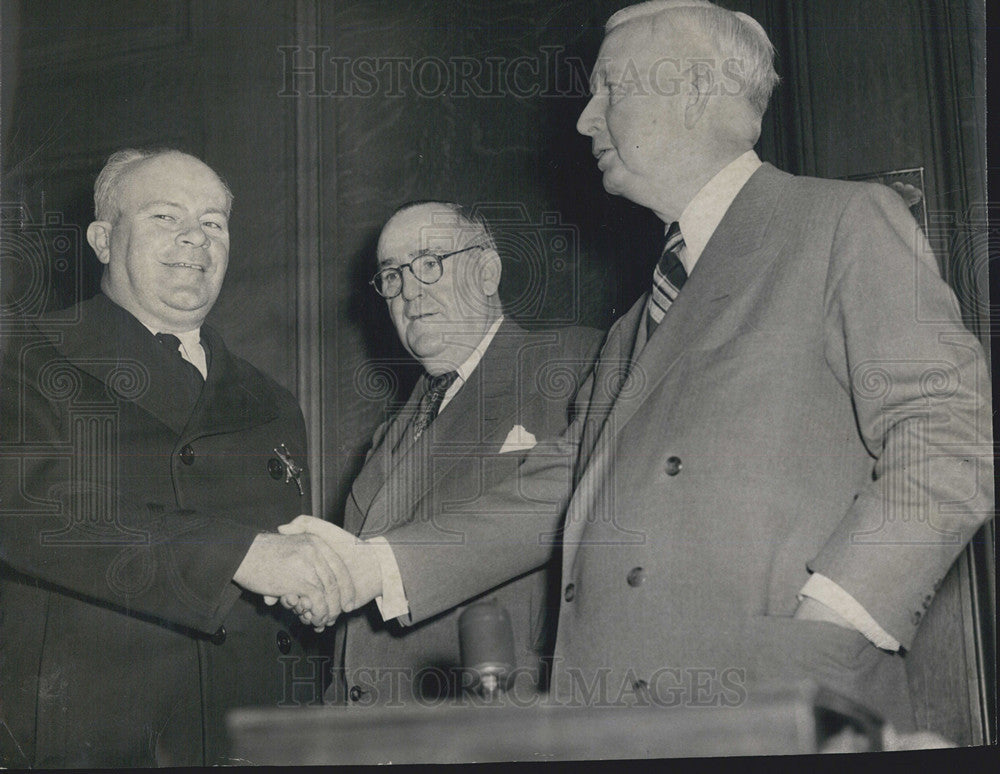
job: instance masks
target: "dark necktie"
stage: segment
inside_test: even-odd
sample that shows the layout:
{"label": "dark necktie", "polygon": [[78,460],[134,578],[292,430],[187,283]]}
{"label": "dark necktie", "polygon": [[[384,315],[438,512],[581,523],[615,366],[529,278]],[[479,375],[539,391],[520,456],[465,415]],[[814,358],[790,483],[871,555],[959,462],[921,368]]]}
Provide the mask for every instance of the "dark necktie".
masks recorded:
{"label": "dark necktie", "polygon": [[674,222],[667,231],[664,247],[659,261],[653,272],[653,284],[647,307],[647,339],[652,335],[687,280],[687,273],[678,255],[684,243],[678,222]]}
{"label": "dark necktie", "polygon": [[455,370],[429,378],[429,388],[421,399],[418,411],[412,426],[414,440],[418,439],[438,414],[446,392],[459,376]]}
{"label": "dark necktie", "polygon": [[181,343],[178,337],[172,334],[158,332],[155,336],[158,342],[177,357],[181,362],[188,392],[196,399],[200,393],[204,383],[204,379],[201,373],[195,365],[184,359],[180,349]]}

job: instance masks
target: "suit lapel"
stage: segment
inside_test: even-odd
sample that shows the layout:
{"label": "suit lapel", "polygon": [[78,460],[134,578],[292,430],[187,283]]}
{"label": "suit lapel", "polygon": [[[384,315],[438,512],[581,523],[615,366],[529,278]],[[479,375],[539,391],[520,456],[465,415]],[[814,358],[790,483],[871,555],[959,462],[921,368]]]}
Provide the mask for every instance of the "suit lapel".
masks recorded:
{"label": "suit lapel", "polygon": [[691,276],[652,337],[642,347],[634,361],[628,378],[612,411],[614,426],[620,432],[665,377],[683,353],[693,347],[721,310],[754,281],[778,255],[779,249],[767,239],[768,227],[785,184],[792,177],[765,163],[753,175],[736,197],[706,246]]}
{"label": "suit lapel", "polygon": [[[518,384],[518,351],[525,339],[525,331],[505,319],[476,369],[417,441],[403,439],[395,454],[390,454],[393,432],[392,426],[379,450],[364,466],[378,465],[378,473],[384,472],[381,484],[366,508],[359,499],[358,505],[366,517],[361,532],[387,526],[411,517],[413,508],[468,454],[486,454],[498,451],[503,440],[499,435],[500,430],[514,423],[522,396],[511,399]],[[395,437],[407,431],[426,387],[426,379],[422,378],[403,411],[394,420],[397,430]]]}
{"label": "suit lapel", "polygon": [[[740,191],[709,241],[688,281],[651,338],[639,351],[596,439],[568,510],[564,535],[566,546],[565,572],[571,572],[573,559],[590,515],[598,511],[612,486],[617,438],[684,353],[693,345],[719,312],[777,257],[780,246],[768,240],[769,226],[777,211],[782,191],[792,177],[764,163]],[[632,338],[622,336],[622,350],[640,329],[645,306],[645,295],[628,313],[628,325],[623,327],[623,333],[632,332]],[[604,365],[598,364],[598,376]]]}
{"label": "suit lapel", "polygon": [[393,449],[407,443],[402,436],[409,428],[420,400],[426,389],[426,379],[422,376],[418,381],[405,404],[390,419],[387,427],[380,440],[371,452],[351,487],[351,495],[358,510],[357,521],[345,519],[344,529],[359,534],[372,508],[376,500],[380,498],[384,500],[385,488],[393,467]]}

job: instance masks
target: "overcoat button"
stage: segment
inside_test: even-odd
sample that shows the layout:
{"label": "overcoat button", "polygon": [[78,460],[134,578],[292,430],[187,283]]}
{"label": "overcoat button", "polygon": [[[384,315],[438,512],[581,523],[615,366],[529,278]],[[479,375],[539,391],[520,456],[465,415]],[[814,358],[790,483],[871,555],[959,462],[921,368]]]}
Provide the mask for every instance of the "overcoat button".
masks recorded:
{"label": "overcoat button", "polygon": [[668,476],[675,476],[682,470],[682,460],[676,456],[670,456],[666,461],[664,470]]}
{"label": "overcoat button", "polygon": [[226,630],[224,626],[220,626],[218,630],[211,636],[211,642],[216,645],[221,645],[226,641],[227,634]]}
{"label": "overcoat button", "polygon": [[570,602],[574,599],[575,595],[575,584],[571,583],[565,587],[564,598],[566,602]]}
{"label": "overcoat button", "polygon": [[277,633],[276,637],[277,647],[282,654],[288,654],[291,649],[291,637],[287,632],[282,630]]}
{"label": "overcoat button", "polygon": [[630,570],[627,575],[627,582],[629,586],[634,587],[641,585],[644,581],[644,571],[642,567],[635,567]]}
{"label": "overcoat button", "polygon": [[195,458],[195,453],[193,448],[189,443],[180,450],[179,455],[181,462],[186,465],[193,465]]}
{"label": "overcoat button", "polygon": [[636,692],[648,690],[648,683],[642,679],[638,679],[633,684],[633,688]]}
{"label": "overcoat button", "polygon": [[365,695],[366,691],[362,690],[360,687],[355,685],[350,689],[349,693],[349,697],[352,702],[357,702]]}
{"label": "overcoat button", "polygon": [[279,459],[275,458],[270,458],[267,463],[267,471],[272,478],[279,480],[284,477],[284,467]]}
{"label": "overcoat button", "polygon": [[922,618],[922,614],[921,611],[914,611],[911,616],[911,621],[912,625],[917,626],[920,622]]}

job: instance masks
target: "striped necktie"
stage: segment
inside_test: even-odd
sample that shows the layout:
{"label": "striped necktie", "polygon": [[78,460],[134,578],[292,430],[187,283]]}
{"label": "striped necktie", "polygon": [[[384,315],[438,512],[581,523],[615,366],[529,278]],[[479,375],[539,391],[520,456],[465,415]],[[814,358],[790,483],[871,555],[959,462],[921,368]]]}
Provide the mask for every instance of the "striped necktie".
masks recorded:
{"label": "striped necktie", "polygon": [[687,273],[678,255],[684,243],[678,222],[673,222],[667,232],[664,247],[659,261],[653,272],[653,284],[647,307],[647,339],[651,336],[676,298],[687,279]]}
{"label": "striped necktie", "polygon": [[447,391],[458,377],[457,371],[450,371],[440,375],[430,377],[429,381],[430,387],[421,399],[417,415],[413,424],[414,440],[418,439],[424,431],[436,417]]}

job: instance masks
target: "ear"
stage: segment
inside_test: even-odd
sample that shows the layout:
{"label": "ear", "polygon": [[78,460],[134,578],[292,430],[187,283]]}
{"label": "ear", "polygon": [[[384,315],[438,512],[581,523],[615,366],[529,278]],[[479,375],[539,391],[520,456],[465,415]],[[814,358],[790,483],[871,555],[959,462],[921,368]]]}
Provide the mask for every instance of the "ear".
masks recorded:
{"label": "ear", "polygon": [[104,264],[108,264],[110,260],[110,238],[112,227],[112,223],[105,221],[96,221],[89,224],[86,234],[88,242],[91,246],[96,254],[99,261]]}
{"label": "ear", "polygon": [[487,248],[482,251],[479,267],[480,282],[482,290],[486,296],[494,296],[498,291],[502,270],[502,263],[498,254],[495,250]]}
{"label": "ear", "polygon": [[695,62],[690,69],[690,89],[685,108],[684,124],[686,128],[691,129],[698,123],[708,105],[709,99],[717,90],[713,69],[709,64],[701,62]]}

